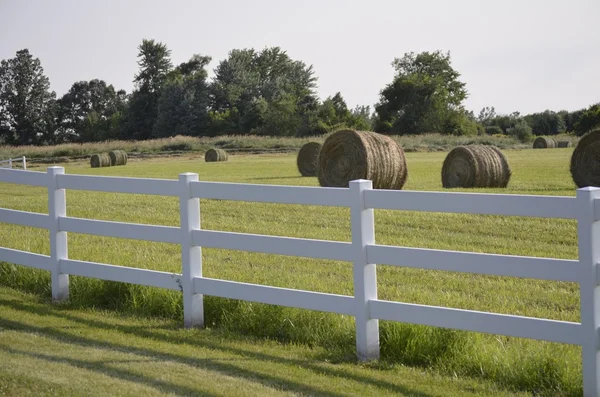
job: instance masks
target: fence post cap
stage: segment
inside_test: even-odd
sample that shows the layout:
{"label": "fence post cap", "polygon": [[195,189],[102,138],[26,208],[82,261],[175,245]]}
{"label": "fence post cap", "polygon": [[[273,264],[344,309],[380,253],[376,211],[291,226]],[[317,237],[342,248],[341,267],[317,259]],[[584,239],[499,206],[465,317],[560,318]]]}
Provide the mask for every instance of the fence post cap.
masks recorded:
{"label": "fence post cap", "polygon": [[180,173],[179,176],[179,180],[182,181],[186,181],[184,180],[191,181],[197,181],[198,179],[198,174],[196,173],[187,172],[183,173]]}
{"label": "fence post cap", "polygon": [[58,166],[50,166],[52,167],[47,167],[47,172],[50,174],[57,174],[64,173],[64,167]]}

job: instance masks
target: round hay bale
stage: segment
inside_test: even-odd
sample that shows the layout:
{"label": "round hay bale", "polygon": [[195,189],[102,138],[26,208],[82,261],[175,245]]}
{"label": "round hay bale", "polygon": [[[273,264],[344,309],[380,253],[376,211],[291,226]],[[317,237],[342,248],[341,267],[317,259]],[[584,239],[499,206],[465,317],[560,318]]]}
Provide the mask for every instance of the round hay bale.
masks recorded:
{"label": "round hay bale", "polygon": [[205,160],[206,162],[210,162],[227,161],[228,159],[228,155],[226,151],[222,149],[218,149],[210,148],[205,154]]}
{"label": "round hay bale", "polygon": [[90,160],[90,164],[92,168],[105,167],[107,167],[111,165],[111,161],[110,156],[106,153],[102,153],[98,154],[95,154],[91,156]]}
{"label": "round hay bale", "polygon": [[316,142],[309,142],[302,146],[298,153],[297,160],[297,165],[298,169],[302,176],[317,176],[318,161],[319,155],[322,145]]}
{"label": "round hay bale", "polygon": [[451,150],[444,161],[442,169],[442,184],[444,188],[451,188],[460,187],[464,188],[487,187],[499,187],[503,188],[507,186],[511,175],[511,171],[505,156],[497,147],[492,146],[474,145],[468,146],[460,146]]}
{"label": "round hay bale", "polygon": [[125,151],[121,150],[115,150],[108,153],[110,158],[111,166],[126,165],[128,159],[127,154]]}
{"label": "round hay bale", "polygon": [[318,169],[317,173],[320,185],[326,187],[349,187],[349,182],[358,179],[372,180],[374,189],[402,189],[408,177],[406,162],[403,149],[397,142],[386,136],[372,132],[348,130],[340,130],[329,136],[325,141],[321,149],[318,160]]}
{"label": "round hay bale", "polygon": [[578,188],[590,186],[595,187],[600,187],[600,129],[596,129],[582,137],[574,150],[571,158],[570,171],[574,182]]}
{"label": "round hay bale", "polygon": [[534,140],[533,144],[533,148],[537,149],[544,148],[556,148],[557,146],[556,142],[553,138],[545,137],[539,137]]}
{"label": "round hay bale", "polygon": [[572,146],[571,141],[558,141],[557,143],[557,147],[560,148],[567,148]]}

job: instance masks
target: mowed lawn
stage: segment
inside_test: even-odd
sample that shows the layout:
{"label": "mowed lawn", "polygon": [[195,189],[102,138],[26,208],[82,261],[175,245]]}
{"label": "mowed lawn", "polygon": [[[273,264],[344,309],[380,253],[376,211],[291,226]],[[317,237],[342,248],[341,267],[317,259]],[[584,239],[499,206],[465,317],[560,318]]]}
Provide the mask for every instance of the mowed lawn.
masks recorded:
{"label": "mowed lawn", "polygon": [[[0,309],[0,366],[19,368],[12,378],[0,378],[0,391],[20,395],[36,382],[52,382],[51,369],[65,366],[102,375],[88,383],[76,377],[82,388],[113,381],[122,385],[123,394],[140,392],[139,379],[156,392],[225,394],[228,387],[242,394],[262,394],[260,386],[273,393],[344,395],[387,394],[430,395],[501,393],[494,386],[551,395],[577,395],[581,393],[580,349],[574,346],[381,322],[382,360],[378,365],[364,366],[353,364],[353,319],[343,316],[212,298],[206,298],[207,331],[181,331],[181,303],[179,293],[71,277],[72,305],[61,309],[5,288]],[[576,221],[377,210],[376,215],[376,239],[379,244],[575,259],[577,255]],[[579,292],[577,284],[378,266],[378,291],[382,299],[573,321],[579,321]],[[208,229],[344,241],[350,241],[349,209],[205,200],[201,202],[202,227]],[[352,273],[350,263],[211,249],[203,249],[204,276],[276,286],[352,295]],[[92,170],[87,163],[65,163],[66,173],[176,179],[180,172],[197,172],[201,180],[247,183],[318,186],[316,178],[300,178],[293,155],[234,155],[225,163],[206,163],[199,156],[133,160],[126,166]],[[169,375],[126,355],[154,356],[125,348],[149,337],[155,344],[154,332],[169,333],[169,338],[158,338],[164,349],[187,345],[191,335],[211,346],[238,345],[243,349],[271,352],[258,360],[269,364],[264,373],[290,373],[289,377],[273,379],[234,371],[219,371],[219,377],[192,372],[210,371],[210,359],[200,367],[191,361],[166,360],[189,371],[190,375],[160,383],[156,377]],[[180,223],[177,198],[74,191],[67,191],[67,215],[77,217],[176,226]],[[69,258],[181,273],[179,246],[69,233]],[[570,149],[505,151],[514,174],[507,189],[477,189],[468,191],[517,194],[576,195],[569,173]],[[440,174],[445,153],[408,153],[408,190],[442,190]],[[46,189],[0,184],[0,207],[47,213]],[[49,294],[47,273],[5,264],[0,270],[0,285],[36,293],[46,300]],[[0,225],[1,246],[49,254],[47,231],[4,224]],[[347,388],[341,379],[356,370],[367,379],[386,379],[382,388],[366,381]],[[203,389],[182,379],[204,377],[214,381],[214,389]],[[305,370],[287,371],[284,363],[268,355],[285,355]],[[87,350],[110,338],[117,338],[121,345],[104,344],[97,359]],[[207,354],[197,345],[186,350],[198,360]],[[314,388],[314,376],[336,379]],[[77,328],[97,341],[80,343]],[[125,368],[126,376],[104,362],[125,361],[115,366]],[[33,375],[32,364],[47,369],[46,375]],[[92,311],[91,307],[121,310],[109,313]],[[336,374],[313,367],[331,365]],[[86,323],[71,319],[78,316],[87,317]],[[58,352],[67,359],[51,360]],[[264,339],[292,342],[281,345]],[[139,317],[121,317],[124,311]]]}

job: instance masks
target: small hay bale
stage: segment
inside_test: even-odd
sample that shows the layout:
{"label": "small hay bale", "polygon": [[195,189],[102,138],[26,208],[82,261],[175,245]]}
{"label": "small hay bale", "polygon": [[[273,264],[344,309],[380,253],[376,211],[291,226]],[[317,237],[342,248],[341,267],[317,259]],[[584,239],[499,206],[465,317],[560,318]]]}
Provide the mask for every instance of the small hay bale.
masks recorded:
{"label": "small hay bale", "polygon": [[322,145],[316,142],[309,142],[302,146],[298,153],[297,160],[297,165],[298,169],[302,176],[317,176],[318,161],[319,155]]}
{"label": "small hay bale", "polygon": [[451,188],[460,187],[464,188],[487,187],[498,187],[505,188],[508,184],[511,175],[511,171],[505,156],[498,148],[493,146],[473,145],[467,146],[460,146],[451,150],[444,161],[442,169],[442,184],[444,188]]}
{"label": "small hay bale", "polygon": [[208,162],[212,162],[227,161],[228,159],[228,155],[226,151],[222,149],[218,149],[210,148],[205,154],[205,161]]}
{"label": "small hay bale", "polygon": [[121,150],[115,150],[108,153],[110,157],[111,166],[126,165],[128,159],[127,154],[125,151]]}
{"label": "small hay bale", "polygon": [[325,141],[319,154],[317,175],[321,186],[328,187],[349,187],[349,182],[353,180],[362,179],[372,180],[374,189],[402,189],[408,176],[404,151],[399,144],[387,136],[371,132],[348,130],[340,130],[329,136]]}
{"label": "small hay bale", "polygon": [[111,165],[111,161],[110,157],[108,153],[98,153],[100,154],[95,154],[91,156],[90,160],[90,164],[92,168],[104,167],[108,167]]}
{"label": "small hay bale", "polygon": [[574,182],[578,188],[590,186],[595,187],[600,187],[600,129],[596,129],[582,137],[574,150],[571,158],[570,171]]}
{"label": "small hay bale", "polygon": [[557,143],[557,147],[560,148],[567,148],[572,146],[571,141],[558,141]]}
{"label": "small hay bale", "polygon": [[533,144],[533,148],[535,149],[546,148],[556,148],[557,146],[556,142],[553,138],[545,137],[539,137],[534,140]]}

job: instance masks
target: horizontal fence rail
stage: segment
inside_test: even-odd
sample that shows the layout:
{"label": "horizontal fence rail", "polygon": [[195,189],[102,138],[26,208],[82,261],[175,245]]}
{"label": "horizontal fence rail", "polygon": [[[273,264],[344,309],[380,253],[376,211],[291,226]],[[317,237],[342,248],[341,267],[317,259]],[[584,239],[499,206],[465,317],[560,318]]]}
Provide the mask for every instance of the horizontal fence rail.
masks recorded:
{"label": "horizontal fence rail", "polygon": [[303,239],[264,235],[258,235],[207,230],[195,230],[192,234],[192,240],[194,244],[198,246],[227,249],[239,250],[293,256],[326,259],[348,261],[352,261],[353,257],[352,248],[350,243],[321,240]]}
{"label": "horizontal fence rail", "polygon": [[[597,265],[600,260],[600,188],[577,189],[577,197],[562,197],[467,193],[374,190],[370,181],[352,181],[349,188],[327,188],[262,185],[198,181],[198,174],[181,174],[177,180],[75,175],[65,175],[62,167],[49,167],[46,173],[0,168],[0,182],[43,187],[48,191],[48,214],[44,214],[0,208],[0,223],[49,229],[51,251],[49,256],[0,247],[0,261],[51,271],[53,299],[60,300],[68,298],[70,275],[163,288],[182,292],[185,327],[204,325],[203,300],[204,295],[348,315],[355,318],[357,356],[362,360],[379,358],[379,320],[394,321],[557,342],[582,346],[584,396],[594,396],[600,394],[600,288],[600,272]],[[576,219],[578,223],[579,260],[572,260],[491,254],[381,245],[375,243],[373,209],[461,213],[486,215]],[[380,300],[377,296],[377,284],[375,264],[509,277],[515,277],[579,283],[581,293],[581,323]],[[346,207],[350,209],[352,242],[344,242],[208,230],[200,228],[199,199],[211,199],[286,204]],[[202,247],[238,250],[271,254],[345,261],[353,264],[354,296],[348,296],[207,278],[202,276]],[[180,227],[173,227],[67,217],[65,189],[178,197],[180,202]],[[181,274],[69,259],[66,236],[68,232],[182,245]]]}
{"label": "horizontal fence rail", "polygon": [[493,215],[554,218],[564,218],[571,219],[576,218],[576,203],[574,198],[570,197],[522,195],[464,193],[442,192],[393,191],[388,190],[373,190],[365,192],[365,205],[369,208],[415,211],[440,212]]}
{"label": "horizontal fence rail", "polygon": [[58,189],[64,189],[81,190],[105,192],[170,196],[179,196],[178,188],[180,187],[177,181],[173,180],[140,178],[92,176],[62,174],[58,176]]}
{"label": "horizontal fence rail", "polygon": [[52,270],[51,262],[51,258],[48,256],[29,252],[6,248],[0,248],[0,260],[7,262],[34,268],[45,270]]}
{"label": "horizontal fence rail", "polygon": [[566,260],[546,258],[515,256],[440,250],[377,245],[367,245],[367,258],[370,263],[384,264],[397,266],[435,270],[439,270],[501,276],[572,282],[579,282],[586,275],[578,260]]}
{"label": "horizontal fence rail", "polygon": [[378,319],[413,323],[454,329],[496,334],[579,345],[582,341],[581,324],[577,323],[492,313],[405,303],[382,301],[369,301],[371,316]]}
{"label": "horizontal fence rail", "polygon": [[100,236],[133,239],[138,240],[179,244],[181,239],[180,234],[180,229],[176,227],[150,225],[96,220],[68,217],[58,217],[58,230],[62,231]]}
{"label": "horizontal fence rail", "polygon": [[38,228],[49,229],[51,220],[47,214],[42,214],[38,213],[15,210],[4,209],[0,209],[0,222],[8,223],[17,225],[34,227]]}
{"label": "horizontal fence rail", "polygon": [[26,158],[27,157],[24,156],[17,158],[10,158],[6,160],[0,160],[0,168],[5,168],[7,167],[12,170],[14,163],[22,162],[21,166],[23,170],[27,170],[27,163]]}
{"label": "horizontal fence rail", "polygon": [[193,283],[195,293],[248,301],[291,307],[343,314],[352,315],[354,312],[354,299],[350,296],[323,293],[282,288],[205,278],[195,278]]}
{"label": "horizontal fence rail", "polygon": [[181,274],[174,274],[166,272],[119,266],[83,261],[62,259],[60,262],[61,271],[68,274],[111,281],[115,281],[147,286],[163,288],[173,290],[180,290],[181,286],[180,282],[181,278]]}
{"label": "horizontal fence rail", "polygon": [[208,199],[213,199],[289,204],[296,204],[328,206],[348,207],[350,202],[348,189],[340,188],[296,187],[292,186],[258,185],[213,182],[191,182],[191,191],[192,197]]}
{"label": "horizontal fence rail", "polygon": [[35,186],[48,187],[49,180],[46,173],[22,170],[8,169],[4,168],[0,168],[0,182],[12,183],[14,184]]}

